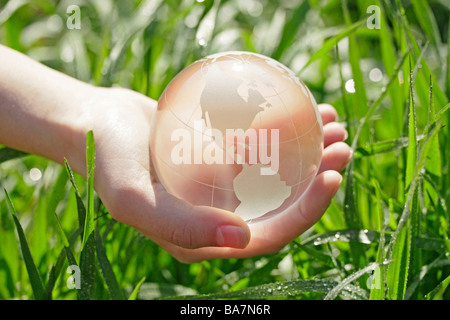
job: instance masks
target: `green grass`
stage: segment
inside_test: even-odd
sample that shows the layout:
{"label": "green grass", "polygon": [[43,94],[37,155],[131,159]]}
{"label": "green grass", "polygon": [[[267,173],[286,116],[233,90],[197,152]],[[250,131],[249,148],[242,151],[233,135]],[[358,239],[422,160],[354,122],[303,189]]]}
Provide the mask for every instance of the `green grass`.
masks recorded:
{"label": "green grass", "polygon": [[[322,219],[313,227],[276,254],[244,259],[215,260],[183,265],[135,230],[112,219],[93,190],[95,143],[93,133],[87,133],[87,180],[72,172],[68,163],[63,167],[45,159],[6,148],[0,149],[0,236],[0,299],[224,299],[450,299],[450,253],[449,225],[450,213],[450,115],[448,102],[450,94],[450,8],[442,0],[274,1],[86,1],[81,6],[81,30],[68,30],[66,26],[68,2],[50,0],[5,2],[0,0],[0,42],[74,77],[97,85],[129,87],[157,100],[168,83],[179,71],[198,58],[217,51],[248,50],[274,57],[294,70],[308,85],[318,101],[334,104],[349,133],[348,143],[355,149],[354,157],[344,173],[344,183]],[[369,29],[366,23],[370,4],[379,6],[381,29]],[[82,275],[80,291],[67,286],[73,276],[68,265],[78,265]],[[368,74],[376,67],[384,73],[382,81],[372,81]],[[39,168],[43,177],[35,182],[28,177],[31,168]],[[350,78],[354,81],[356,93],[347,92],[345,84]]]}

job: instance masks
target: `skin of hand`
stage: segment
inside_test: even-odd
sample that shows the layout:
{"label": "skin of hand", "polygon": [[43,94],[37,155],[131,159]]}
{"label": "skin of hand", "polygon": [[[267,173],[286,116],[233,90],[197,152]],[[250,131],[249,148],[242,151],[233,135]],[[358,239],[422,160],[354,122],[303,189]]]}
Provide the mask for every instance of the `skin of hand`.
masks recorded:
{"label": "skin of hand", "polygon": [[[85,176],[85,139],[87,131],[93,130],[96,144],[96,164],[94,182],[96,192],[113,218],[133,227],[174,256],[177,260],[187,263],[217,258],[242,258],[277,252],[319,220],[328,207],[343,180],[339,172],[345,168],[352,156],[351,148],[344,142],[347,136],[345,128],[336,122],[337,112],[332,106],[325,104],[318,105],[324,125],[324,151],[320,169],[307,193],[295,204],[285,212],[269,220],[249,225],[234,213],[206,206],[193,206],[170,195],[158,181],[150,160],[150,131],[157,105],[156,101],[128,89],[94,87],[59,73],[0,46],[0,58],[19,60],[16,67],[25,67],[30,74],[24,76],[28,84],[27,90],[18,89],[21,80],[12,70],[6,67],[0,79],[0,142],[11,147],[43,156],[62,164],[65,157],[74,171]],[[30,91],[36,94],[36,99],[30,100]]]}

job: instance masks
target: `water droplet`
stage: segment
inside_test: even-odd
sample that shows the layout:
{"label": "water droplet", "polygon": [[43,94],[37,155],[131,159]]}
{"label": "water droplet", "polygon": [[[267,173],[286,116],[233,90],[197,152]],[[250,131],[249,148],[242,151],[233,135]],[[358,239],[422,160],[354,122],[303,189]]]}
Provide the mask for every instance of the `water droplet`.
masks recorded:
{"label": "water droplet", "polygon": [[356,91],[355,87],[355,83],[353,79],[348,80],[345,84],[345,88],[347,92],[351,93],[355,93]]}
{"label": "water droplet", "polygon": [[29,173],[30,178],[32,181],[36,181],[40,180],[42,176],[42,172],[37,168],[32,168]]}
{"label": "water droplet", "polygon": [[198,39],[198,44],[203,47],[205,47],[207,45],[207,41],[203,38],[199,38],[201,39]]}
{"label": "water droplet", "polygon": [[383,75],[382,71],[378,68],[373,68],[369,73],[369,77],[371,81],[376,82],[378,82],[382,80],[383,79]]}

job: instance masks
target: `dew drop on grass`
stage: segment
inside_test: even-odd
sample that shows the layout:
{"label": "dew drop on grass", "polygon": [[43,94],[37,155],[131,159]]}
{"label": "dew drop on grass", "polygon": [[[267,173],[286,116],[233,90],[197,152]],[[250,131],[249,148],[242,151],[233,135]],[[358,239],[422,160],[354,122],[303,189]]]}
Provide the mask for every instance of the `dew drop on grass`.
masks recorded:
{"label": "dew drop on grass", "polygon": [[355,93],[356,91],[355,87],[355,83],[353,79],[348,80],[345,84],[345,88],[347,92],[351,93]]}
{"label": "dew drop on grass", "polygon": [[29,173],[30,177],[30,178],[32,181],[36,181],[40,180],[42,176],[42,172],[37,168],[32,168]]}
{"label": "dew drop on grass", "polygon": [[369,77],[371,81],[376,82],[378,82],[382,80],[383,79],[383,75],[382,71],[378,68],[373,68],[369,73]]}

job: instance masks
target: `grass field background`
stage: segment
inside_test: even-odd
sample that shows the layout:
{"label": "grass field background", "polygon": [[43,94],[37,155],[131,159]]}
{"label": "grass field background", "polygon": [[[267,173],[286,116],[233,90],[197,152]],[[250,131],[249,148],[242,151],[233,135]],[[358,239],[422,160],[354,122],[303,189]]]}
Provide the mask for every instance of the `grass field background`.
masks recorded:
{"label": "grass field background", "polygon": [[[257,52],[275,58],[289,67],[309,86],[317,101],[333,104],[349,133],[348,143],[355,149],[354,158],[344,173],[344,183],[321,221],[277,254],[245,259],[214,260],[191,264],[182,264],[130,227],[116,222],[110,217],[92,189],[92,181],[71,174],[69,163],[64,167],[39,157],[0,147],[0,299],[145,299],[170,298],[211,299],[226,298],[249,299],[450,299],[450,265],[449,221],[450,217],[450,115],[449,109],[450,85],[449,31],[450,3],[446,0],[343,0],[238,1],[234,0],[177,1],[173,0],[113,1],[0,0],[0,42],[60,71],[95,85],[127,87],[157,99],[171,79],[186,66],[205,55],[221,51],[242,50]],[[72,272],[67,266],[79,267],[83,276],[80,290],[72,288]],[[84,226],[86,220],[96,226],[87,234]],[[94,142],[88,137],[88,154],[94,152]]]}

